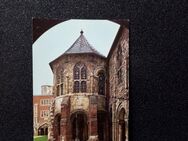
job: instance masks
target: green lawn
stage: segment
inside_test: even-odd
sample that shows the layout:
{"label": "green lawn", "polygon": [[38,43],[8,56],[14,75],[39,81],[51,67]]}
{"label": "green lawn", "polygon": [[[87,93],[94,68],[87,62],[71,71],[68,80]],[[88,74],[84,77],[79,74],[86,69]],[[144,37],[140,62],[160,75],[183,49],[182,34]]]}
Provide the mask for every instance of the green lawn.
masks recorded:
{"label": "green lawn", "polygon": [[34,141],[47,141],[47,139],[48,141],[47,136],[34,136]]}

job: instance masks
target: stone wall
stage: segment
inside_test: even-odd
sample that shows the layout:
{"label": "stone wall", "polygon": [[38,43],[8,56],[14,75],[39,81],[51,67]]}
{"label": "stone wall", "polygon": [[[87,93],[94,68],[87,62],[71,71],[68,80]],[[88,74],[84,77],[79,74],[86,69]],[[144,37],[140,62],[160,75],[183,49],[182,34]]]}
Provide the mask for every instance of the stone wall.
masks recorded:
{"label": "stone wall", "polygon": [[[109,105],[112,109],[112,140],[115,141],[120,140],[121,136],[119,123],[120,113],[123,108],[125,111],[124,120],[126,123],[125,135],[126,141],[128,140],[128,115],[129,111],[128,104],[129,106],[128,100],[129,80],[128,75],[129,77],[129,69],[128,65],[129,57],[129,32],[128,28],[122,26],[119,31],[116,37],[116,41],[113,45],[112,51],[110,52],[109,57],[109,68],[108,66],[109,74],[109,92],[110,98]],[[122,51],[120,60],[118,57],[118,51],[120,47]],[[121,77],[119,78],[118,76],[118,72],[121,68]],[[119,65],[120,63],[118,62],[122,61],[121,65]]]}
{"label": "stone wall", "polygon": [[[49,137],[49,141],[54,139],[58,140],[70,141],[72,137],[71,132],[72,124],[71,117],[73,117],[75,113],[80,113],[84,114],[87,118],[88,134],[88,140],[98,140],[97,125],[97,115],[98,111],[107,112],[105,95],[98,95],[98,71],[103,70],[106,74],[106,59],[95,55],[90,54],[73,54],[71,55],[67,55],[63,56],[54,63],[53,62],[52,68],[54,75],[54,86],[53,93],[56,98],[55,99],[52,107],[51,114],[51,129]],[[73,76],[73,71],[75,64],[80,63],[78,62],[84,63],[87,68],[87,81],[86,79],[87,87],[86,92],[78,93],[74,93],[73,88],[74,81]],[[57,96],[57,86],[58,85],[57,76],[60,71],[61,73],[63,69],[63,95]],[[61,115],[61,132],[60,136],[56,136],[55,122],[54,117],[55,119],[56,115]]]}
{"label": "stone wall", "polygon": [[53,65],[54,79],[54,95],[57,91],[56,87],[57,85],[57,73],[60,72],[59,69],[63,69],[63,88],[64,94],[68,94],[73,93],[73,86],[74,82],[73,77],[73,69],[76,63],[80,62],[85,64],[87,67],[87,93],[97,93],[98,88],[97,87],[97,75],[98,71],[102,69],[102,70],[106,71],[106,59],[94,55],[88,54],[72,54],[74,55],[70,55],[64,56],[60,59]]}
{"label": "stone wall", "polygon": [[[54,75],[54,79],[53,94],[56,97],[51,109],[51,130],[50,139],[53,140],[53,139],[67,141],[71,140],[72,137],[71,132],[72,125],[71,120],[75,113],[83,114],[87,117],[88,137],[88,141],[98,140],[98,128],[102,127],[103,129],[104,126],[98,122],[98,116],[105,115],[105,119],[101,118],[100,120],[104,120],[105,126],[105,137],[101,140],[110,141],[114,141],[123,140],[128,141],[128,124],[129,104],[128,100],[129,96],[129,37],[129,31],[127,27],[121,26],[119,30],[110,52],[107,59],[96,55],[90,54],[74,54],[64,55],[57,59],[51,65],[52,70]],[[73,73],[74,65],[80,62],[83,63],[87,68],[87,77],[86,81],[87,87],[86,92],[80,93],[74,93],[73,88],[74,84]],[[106,77],[105,85],[106,89],[105,95],[98,95],[98,73],[100,70],[104,70]],[[53,131],[55,131],[53,124],[55,123],[54,118],[57,114],[61,115],[61,134],[57,137]],[[57,80],[60,72],[63,72],[63,77],[62,81],[63,87],[63,95],[58,95],[57,88],[59,84]],[[121,49],[121,55],[119,53],[119,49]],[[122,56],[120,58],[117,56]]]}

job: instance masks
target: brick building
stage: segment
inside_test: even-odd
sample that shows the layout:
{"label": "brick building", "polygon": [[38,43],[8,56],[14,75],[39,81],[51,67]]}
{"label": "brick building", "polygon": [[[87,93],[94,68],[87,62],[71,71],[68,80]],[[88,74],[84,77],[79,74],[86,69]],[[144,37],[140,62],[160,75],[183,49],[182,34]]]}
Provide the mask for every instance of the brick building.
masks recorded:
{"label": "brick building", "polygon": [[102,55],[89,44],[82,31],[81,34],[71,47],[60,56],[51,62],[50,61],[50,66],[54,75],[53,94],[55,98],[50,109],[48,141],[73,141],[71,140],[79,141],[128,141],[128,65],[129,34],[128,26],[121,26],[114,41],[108,56],[106,57]]}
{"label": "brick building", "polygon": [[52,86],[47,85],[43,85],[42,87],[41,85],[41,95],[34,95],[33,98],[33,123],[34,135],[48,135],[48,128],[49,122],[48,122],[50,110],[50,106],[53,101],[54,98],[52,94]]}

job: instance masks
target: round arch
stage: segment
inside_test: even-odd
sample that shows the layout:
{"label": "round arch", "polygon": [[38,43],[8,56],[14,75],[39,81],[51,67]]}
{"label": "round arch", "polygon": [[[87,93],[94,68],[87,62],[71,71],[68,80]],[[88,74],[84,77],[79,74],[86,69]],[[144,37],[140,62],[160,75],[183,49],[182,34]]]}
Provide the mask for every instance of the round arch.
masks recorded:
{"label": "round arch", "polygon": [[61,120],[61,113],[60,115],[59,113],[55,115],[54,118],[54,128],[55,126],[54,130],[55,128],[54,133],[55,137],[57,141],[61,140],[60,139],[61,131],[61,124],[60,126]]}
{"label": "round arch", "polygon": [[107,129],[106,131],[107,125],[107,112],[103,110],[98,110],[97,113],[97,125],[98,137],[99,141],[103,141],[107,140]]}
{"label": "round arch", "polygon": [[104,66],[98,66],[98,67],[94,69],[94,76],[97,77],[98,77],[99,72],[103,71],[106,75],[106,72]]}
{"label": "round arch", "polygon": [[119,110],[118,115],[117,113],[118,119],[117,117],[118,121],[118,140],[121,141],[125,141],[127,137],[126,138],[127,134],[127,128],[126,130],[127,122],[125,119],[126,117],[126,111],[124,107],[121,107]]}
{"label": "round arch", "polygon": [[[60,19],[40,19],[37,18],[33,19],[33,43],[44,33],[51,28],[58,24],[62,22],[68,21],[69,19],[64,20]],[[110,21],[118,24],[121,25],[128,27],[128,24],[129,20],[108,20]]]}
{"label": "round arch", "polygon": [[41,124],[38,129],[38,135],[48,135],[48,125],[45,121],[45,123]]}
{"label": "round arch", "polygon": [[71,113],[70,117],[71,133],[71,139],[74,140],[78,140],[87,141],[88,139],[88,118],[87,113],[83,110],[75,110],[75,111]]}

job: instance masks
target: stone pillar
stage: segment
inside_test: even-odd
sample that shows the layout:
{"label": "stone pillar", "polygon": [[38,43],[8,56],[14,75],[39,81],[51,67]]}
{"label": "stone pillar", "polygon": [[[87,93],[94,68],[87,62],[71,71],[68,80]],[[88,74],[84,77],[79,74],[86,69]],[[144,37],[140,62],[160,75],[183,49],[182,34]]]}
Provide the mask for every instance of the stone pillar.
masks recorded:
{"label": "stone pillar", "polygon": [[69,94],[69,76],[66,76],[66,92],[65,90],[66,94]]}
{"label": "stone pillar", "polygon": [[116,112],[115,106],[116,108],[115,103],[113,103],[112,106],[112,141],[116,141],[116,114],[115,116]]}
{"label": "stone pillar", "polygon": [[126,100],[126,101],[125,105],[126,103],[125,112],[126,110],[125,119],[125,128],[126,134],[125,132],[126,137],[126,141],[130,140],[129,139],[128,132],[128,127],[129,121],[128,123],[129,117],[129,100]]}
{"label": "stone pillar", "polygon": [[115,129],[114,135],[115,133],[115,137],[114,141],[118,141],[118,136],[119,138],[118,134],[119,136],[119,127],[118,123],[119,125],[119,121],[116,116],[115,121],[115,127],[114,131]]}
{"label": "stone pillar", "polygon": [[88,141],[98,141],[98,137],[97,126],[97,97],[95,96],[90,96],[90,100],[89,111],[89,137]]}
{"label": "stone pillar", "polygon": [[54,121],[54,106],[55,108],[54,104],[56,103],[53,102],[50,108],[50,115],[49,122],[48,135],[48,141],[53,141],[54,139],[54,127],[53,129]]}
{"label": "stone pillar", "polygon": [[129,139],[128,134],[128,120],[126,118],[125,123],[125,131],[126,141],[128,141],[128,137]]}
{"label": "stone pillar", "polygon": [[70,101],[69,97],[64,97],[61,104],[61,137],[60,141],[70,141],[70,134],[71,136],[70,128],[70,124],[69,126],[70,122]]}

